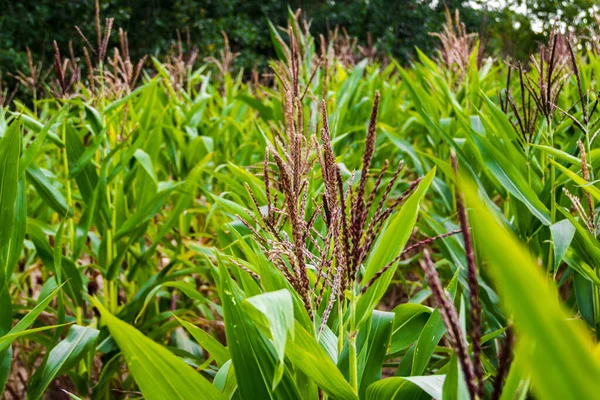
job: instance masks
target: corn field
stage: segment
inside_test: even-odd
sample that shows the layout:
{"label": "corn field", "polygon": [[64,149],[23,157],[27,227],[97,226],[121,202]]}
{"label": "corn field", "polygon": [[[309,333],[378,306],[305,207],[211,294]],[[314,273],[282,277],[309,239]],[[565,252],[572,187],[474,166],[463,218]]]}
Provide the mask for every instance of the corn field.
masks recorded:
{"label": "corn field", "polygon": [[[180,43],[167,57],[130,60],[126,33],[97,17],[97,38],[83,38],[83,49],[57,49],[52,72],[46,75],[30,56],[30,69],[15,76],[32,97],[25,102],[5,88],[0,95],[0,383],[4,399],[390,399],[597,399],[600,375],[600,186],[595,174],[600,168],[600,54],[596,48],[577,46],[577,39],[555,32],[527,65],[485,57],[477,35],[470,34],[449,14],[435,58],[421,53],[410,67],[378,56],[373,48],[363,48],[339,30],[318,38],[311,36],[308,23],[290,11],[288,27],[270,27],[276,57],[266,73],[232,73],[235,54],[226,46],[220,58],[202,59],[194,48]],[[120,48],[108,49],[110,35],[119,35]]]}

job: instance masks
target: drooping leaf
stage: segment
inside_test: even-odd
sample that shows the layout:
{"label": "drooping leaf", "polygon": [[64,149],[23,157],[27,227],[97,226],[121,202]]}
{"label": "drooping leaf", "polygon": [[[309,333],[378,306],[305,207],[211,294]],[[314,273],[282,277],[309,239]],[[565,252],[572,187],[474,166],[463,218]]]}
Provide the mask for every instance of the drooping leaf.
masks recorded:
{"label": "drooping leaf", "polygon": [[228,346],[235,372],[238,388],[241,398],[251,398],[272,399],[276,398],[289,399],[295,399],[299,397],[298,389],[285,368],[278,386],[274,388],[273,381],[278,363],[278,358],[274,347],[264,334],[260,331],[256,324],[239,305],[243,300],[239,289],[231,280],[225,267],[220,265],[219,273],[220,277],[220,295],[223,307],[225,330],[228,341]]}
{"label": "drooping leaf", "polygon": [[471,218],[475,240],[484,259],[488,261],[490,273],[494,276],[504,306],[512,313],[515,325],[521,336],[521,340],[526,340],[532,348],[531,354],[526,361],[534,383],[533,388],[539,398],[544,399],[569,398],[593,398],[596,390],[594,382],[600,377],[600,361],[592,355],[594,346],[581,324],[575,321],[569,321],[569,316],[558,303],[556,291],[542,273],[531,256],[504,226],[500,225],[496,219],[478,198],[470,186],[465,192],[471,212]]}
{"label": "drooping leaf", "polygon": [[329,356],[313,336],[308,333],[299,323],[295,324],[294,340],[288,343],[286,350],[286,354],[297,368],[301,370],[332,398],[337,399],[357,399],[358,397],[350,385],[344,378]]}
{"label": "drooping leaf", "polygon": [[278,357],[278,363],[273,380],[273,385],[276,386],[279,382],[283,374],[286,343],[289,335],[293,336],[291,339],[293,342],[294,324],[293,303],[291,295],[288,290],[283,289],[275,292],[268,292],[255,296],[249,298],[244,301],[243,305],[251,305],[251,307],[246,307],[249,313],[254,312],[253,308],[263,315],[267,322],[275,350]]}
{"label": "drooping leaf", "polygon": [[576,229],[567,218],[558,222],[550,226],[551,235],[554,247],[554,269],[557,269],[570,246],[576,231]]}
{"label": "drooping leaf", "polygon": [[103,323],[107,325],[113,338],[118,345],[125,358],[129,370],[146,399],[187,399],[191,398],[225,400],[224,395],[205,378],[191,367],[164,347],[145,336],[137,329],[113,316],[102,306],[98,300],[93,299],[94,306],[100,311]]}
{"label": "drooping leaf", "polygon": [[61,217],[72,216],[73,212],[69,206],[65,197],[52,183],[40,168],[33,163],[27,170],[26,173],[28,181],[34,186],[38,195],[43,199],[45,204],[46,204],[58,213]]}

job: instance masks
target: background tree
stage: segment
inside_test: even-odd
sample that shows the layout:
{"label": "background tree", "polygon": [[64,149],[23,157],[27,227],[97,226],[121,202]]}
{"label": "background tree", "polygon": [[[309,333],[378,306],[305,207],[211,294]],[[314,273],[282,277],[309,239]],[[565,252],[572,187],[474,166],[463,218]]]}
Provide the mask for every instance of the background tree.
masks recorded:
{"label": "background tree", "polygon": [[[132,59],[137,59],[146,54],[165,54],[176,39],[178,30],[185,39],[188,31],[191,42],[199,48],[201,57],[215,55],[223,45],[222,31],[227,32],[233,52],[241,53],[234,64],[236,68],[244,68],[248,73],[255,65],[263,69],[268,58],[274,56],[269,34],[267,18],[277,25],[285,24],[288,8],[302,8],[311,22],[311,30],[314,35],[325,34],[336,26],[345,27],[350,35],[358,38],[361,44],[367,44],[370,35],[377,49],[396,58],[402,63],[408,62],[414,54],[415,47],[431,54],[437,45],[437,39],[428,33],[439,31],[445,19],[445,8],[459,11],[468,31],[475,32],[480,29],[485,1],[447,0],[407,0],[397,1],[375,0],[297,0],[286,2],[274,0],[101,0],[102,17],[114,17],[114,27],[127,30]],[[81,56],[82,41],[73,27],[78,25],[86,36],[94,37],[94,0],[38,0],[26,2],[7,0],[0,1],[0,71],[14,73],[19,70],[27,70],[27,58],[26,47],[30,48],[35,60],[41,60],[46,70],[51,67],[53,56],[53,39],[66,52],[69,40],[73,40],[75,55]],[[544,38],[556,18],[576,31],[588,33],[595,24],[593,20],[594,0],[561,1],[557,0],[507,0],[495,8],[487,10],[486,27],[487,36],[486,53],[524,60]],[[118,44],[118,35],[113,34],[111,47]]]}

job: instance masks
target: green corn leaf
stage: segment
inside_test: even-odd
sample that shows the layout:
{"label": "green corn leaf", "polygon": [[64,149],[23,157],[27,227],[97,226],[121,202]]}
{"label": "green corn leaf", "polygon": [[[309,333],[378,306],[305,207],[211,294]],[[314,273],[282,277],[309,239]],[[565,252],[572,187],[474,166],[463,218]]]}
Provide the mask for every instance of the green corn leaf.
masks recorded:
{"label": "green corn leaf", "polygon": [[96,299],[91,299],[95,306],[100,311],[103,323],[107,325],[111,335],[118,345],[122,352],[129,369],[145,398],[152,400],[191,399],[222,400],[226,399],[222,393],[200,374],[196,372],[181,359],[174,355],[164,347],[145,336],[135,328],[110,314]]}
{"label": "green corn leaf", "polygon": [[368,386],[372,383],[381,379],[382,373],[382,368],[387,354],[391,338],[394,321],[394,313],[375,310],[371,318],[369,322],[369,329],[359,330],[359,334],[357,338],[358,358],[358,372],[359,394],[360,398],[364,398]]}
{"label": "green corn leaf", "polygon": [[[582,262],[568,262],[569,266],[577,271],[589,280],[597,284],[600,284],[600,279],[594,270],[588,265],[595,265],[600,258],[600,244],[587,229],[583,227],[581,223],[575,219],[567,209],[559,206],[558,211],[562,213],[575,229],[576,231],[575,235],[572,241],[571,249],[575,250],[580,257],[587,262],[587,264]],[[562,258],[568,261],[567,257]]]}
{"label": "green corn leaf", "polygon": [[551,155],[557,159],[579,167],[581,166],[581,159],[578,158],[556,148],[542,145],[535,144],[531,144],[531,146],[544,152]]}
{"label": "green corn leaf", "polygon": [[502,389],[500,400],[514,400],[516,399],[523,400],[527,398],[529,390],[529,383],[530,379],[523,369],[525,359],[529,354],[529,352],[522,348],[518,348],[515,356],[512,362],[507,376]]}
{"label": "green corn leaf", "polygon": [[180,281],[174,281],[170,282],[165,282],[156,286],[147,294],[143,305],[138,314],[136,318],[136,322],[139,320],[146,310],[151,301],[161,289],[165,288],[170,287],[177,289],[183,293],[190,298],[201,303],[213,303],[199,292],[198,292],[194,286],[188,283]]}
{"label": "green corn leaf", "polygon": [[[48,294],[46,297],[39,301],[37,305],[26,314],[6,335],[0,336],[0,352],[1,352],[8,348],[13,341],[20,336],[34,332],[34,330],[25,331],[35,322],[36,319],[48,305],[59,291],[61,290],[62,285],[61,285]],[[46,327],[38,328],[38,330],[52,329],[57,326]]]}
{"label": "green corn leaf", "polygon": [[13,354],[12,347],[10,346],[4,350],[0,352],[0,393],[3,393],[7,382],[11,372],[12,358]]}
{"label": "green corn leaf", "polygon": [[560,164],[553,160],[550,160],[554,166],[555,166],[574,182],[578,185],[585,191],[589,193],[598,201],[600,201],[600,189],[587,182],[587,181],[572,171],[566,168]]}
{"label": "green corn leaf", "polygon": [[63,392],[68,395],[70,399],[75,400],[84,400],[74,394],[69,392],[66,390],[62,389]]}
{"label": "green corn leaf", "polygon": [[[12,113],[16,116],[22,121],[24,126],[40,134],[44,133],[45,126],[41,123],[28,115],[22,114]],[[50,126],[46,134],[49,139],[56,145],[60,148],[65,148],[65,143],[60,139],[56,133],[52,131]]]}
{"label": "green corn leaf", "polygon": [[286,354],[295,366],[311,379],[333,399],[358,399],[357,395],[333,362],[327,353],[314,337],[305,330],[300,324],[295,323],[294,341],[289,341],[286,350]]}
{"label": "green corn leaf", "polygon": [[226,269],[221,263],[219,269],[220,283],[219,287],[223,308],[225,328],[229,350],[235,370],[236,380],[241,398],[272,399],[296,399],[300,397],[297,386],[293,381],[286,368],[278,385],[273,390],[273,380],[278,363],[276,352],[272,344],[259,329],[256,324],[239,305],[243,300],[241,292],[231,279]]}
{"label": "green corn leaf", "polygon": [[20,162],[19,171],[19,175],[21,175],[27,170],[29,166],[34,160],[42,148],[43,144],[51,129],[63,115],[67,108],[68,107],[63,107],[57,112],[53,115],[49,121],[45,123],[43,127],[38,133],[34,140],[32,141],[24,152]]}
{"label": "green corn leaf", "polygon": [[166,203],[172,192],[183,184],[183,182],[169,184],[161,190],[151,199],[144,205],[136,210],[125,222],[118,230],[115,236],[116,240],[126,235],[151,219],[159,212],[162,206]]}
{"label": "green corn leaf", "polygon": [[34,186],[38,195],[43,199],[45,203],[58,213],[61,217],[72,216],[73,213],[62,193],[51,183],[49,179],[39,167],[33,163],[27,170],[26,173],[28,181]]}
{"label": "green corn leaf", "polygon": [[541,221],[545,225],[551,225],[550,215],[548,209],[541,201],[538,196],[524,178],[511,160],[508,159],[503,153],[488,142],[485,138],[474,134],[474,138],[482,153],[486,167],[508,192],[525,205],[533,215]]}
{"label": "green corn leaf", "polygon": [[142,93],[147,91],[148,88],[151,88],[161,81],[161,77],[157,77],[141,85],[133,91],[117,100],[114,101],[106,106],[104,110],[104,114],[109,114],[120,107],[124,105],[132,99],[136,97]]}
{"label": "green corn leaf", "polygon": [[17,196],[18,184],[18,176],[19,160],[21,148],[21,137],[19,124],[15,123],[10,127],[5,135],[0,141],[0,250],[3,250],[10,243],[13,227],[13,222],[15,211],[15,204]]}
{"label": "green corn leaf", "polygon": [[70,324],[67,323],[62,324],[44,326],[36,328],[26,329],[25,328],[17,331],[12,331],[5,335],[0,337],[0,352],[2,352],[10,347],[13,342],[18,339],[41,332],[64,327]]}
{"label": "green corn leaf", "polygon": [[368,387],[365,400],[403,400],[407,399],[414,400],[429,400],[433,398],[435,400],[441,400],[445,375],[434,375],[432,376],[419,376],[402,378],[398,377],[387,378],[376,382],[372,384]]}
{"label": "green corn leaf", "polygon": [[[273,388],[278,384],[283,374],[285,350],[288,335],[292,336],[291,340],[293,341],[294,325],[294,312],[292,296],[288,290],[283,289],[278,291],[264,293],[244,300],[243,305],[249,313],[257,311],[264,316],[278,357],[278,362],[273,379]],[[260,319],[254,316],[255,321]]]}
{"label": "green corn leaf", "polygon": [[215,376],[214,381],[215,386],[221,390],[227,398],[231,399],[236,391],[237,389],[237,381],[236,383],[234,368],[230,359],[224,365],[220,368]]}
{"label": "green corn leaf", "polygon": [[489,262],[489,269],[494,278],[499,290],[503,304],[513,315],[515,325],[522,340],[526,340],[532,350],[526,361],[534,383],[533,388],[539,399],[574,398],[594,398],[596,390],[595,383],[600,376],[600,361],[593,354],[594,347],[588,335],[577,321],[569,321],[569,316],[557,302],[557,294],[528,252],[496,219],[481,202],[471,187],[464,191],[467,202],[471,209],[471,218],[475,240],[484,259]]}
{"label": "green corn leaf", "polygon": [[102,114],[101,116],[100,112],[90,105],[86,103],[84,103],[85,112],[86,116],[86,120],[88,120],[94,134],[97,135],[102,131],[103,125]]}
{"label": "green corn leaf", "polygon": [[66,338],[62,341],[50,351],[42,364],[35,372],[31,379],[27,396],[28,399],[40,399],[48,386],[55,377],[73,367],[89,352],[94,349],[99,332],[95,329],[88,327],[73,325],[70,328]]}
{"label": "green corn leaf", "polygon": [[271,38],[272,44],[275,50],[278,59],[282,61],[286,59],[286,53],[285,49],[282,44],[284,42],[276,28],[268,18],[267,20],[269,28],[269,33]]}
{"label": "green corn leaf", "polygon": [[67,141],[72,143],[76,147],[72,149],[67,148],[67,154],[71,153],[69,160],[69,179],[76,177],[81,174],[84,170],[90,166],[95,155],[101,149],[101,145],[105,142],[106,131],[102,131],[98,135],[94,137],[93,142],[84,147],[81,144],[77,132],[74,127],[66,126],[66,131],[71,133],[66,133]]}
{"label": "green corn leaf", "polygon": [[406,303],[398,306],[393,310],[395,315],[394,319],[394,323],[391,341],[390,353],[395,354],[405,349],[412,344],[417,341],[433,310],[426,306],[420,304]]}
{"label": "green corn leaf", "polygon": [[[25,178],[22,175],[19,179],[15,205],[13,211],[14,213],[13,217],[11,238],[7,247],[0,251],[0,261],[3,257],[5,260],[5,265],[0,267],[6,271],[6,277],[10,278],[12,275],[21,255],[23,249],[26,230],[27,208],[27,195]],[[3,255],[2,251],[7,252]],[[3,246],[0,245],[1,250]]]}
{"label": "green corn leaf", "polygon": [[[92,201],[95,189],[98,182],[98,176],[94,167],[89,163],[82,163],[79,161],[83,156],[86,150],[74,127],[69,125],[66,128],[65,136],[67,145],[67,156],[69,163],[69,173],[74,177],[82,197],[88,206]],[[74,174],[73,172],[77,166],[79,164],[80,173]]]}
{"label": "green corn leaf", "polygon": [[211,335],[198,327],[189,322],[185,321],[174,315],[177,321],[187,330],[203,349],[205,349],[215,360],[218,366],[221,367],[231,359],[228,349]]}
{"label": "green corn leaf", "polygon": [[575,235],[576,229],[568,219],[564,219],[550,226],[550,230],[554,249],[554,269],[557,270],[568,250]]}
{"label": "green corn leaf", "polygon": [[155,185],[158,186],[158,179],[156,175],[152,161],[149,155],[141,149],[137,149],[134,153],[134,156],[139,163],[146,172],[152,179]]}
{"label": "green corn leaf", "polygon": [[459,366],[458,360],[455,354],[453,354],[449,363],[450,364],[448,372],[447,372],[443,387],[443,399],[469,400],[470,396],[468,392],[462,372]]}
{"label": "green corn leaf", "polygon": [[99,213],[98,210],[99,209],[98,205],[103,204],[100,199],[102,190],[106,182],[104,173],[102,173],[96,186],[93,192],[93,196],[90,203],[88,203],[82,215],[79,220],[76,230],[75,248],[73,251],[73,259],[77,259],[83,250],[88,237],[88,235],[94,221]]}

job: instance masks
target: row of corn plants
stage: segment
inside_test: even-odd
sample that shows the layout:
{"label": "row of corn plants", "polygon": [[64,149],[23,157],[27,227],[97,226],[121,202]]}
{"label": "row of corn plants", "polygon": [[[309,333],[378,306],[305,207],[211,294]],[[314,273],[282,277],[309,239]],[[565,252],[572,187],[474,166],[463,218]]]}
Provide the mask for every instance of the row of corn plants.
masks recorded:
{"label": "row of corn plants", "polygon": [[440,53],[432,58],[421,53],[411,66],[376,62],[371,49],[356,48],[346,35],[313,38],[309,24],[290,10],[288,27],[270,27],[276,58],[267,74],[246,79],[229,71],[235,55],[226,48],[220,57],[195,68],[196,52],[178,48],[167,59],[129,60],[126,32],[119,31],[120,47],[111,54],[108,47],[113,21],[97,19],[97,41],[85,39],[81,58],[70,48],[66,59],[57,47],[54,71],[43,83],[36,65],[17,76],[32,93],[32,102],[14,101],[0,110],[0,383],[4,398],[293,399],[595,399],[600,367],[597,339],[600,326],[600,212],[598,114],[600,55],[555,32],[526,66],[484,58],[473,35],[451,16],[440,35]]}

